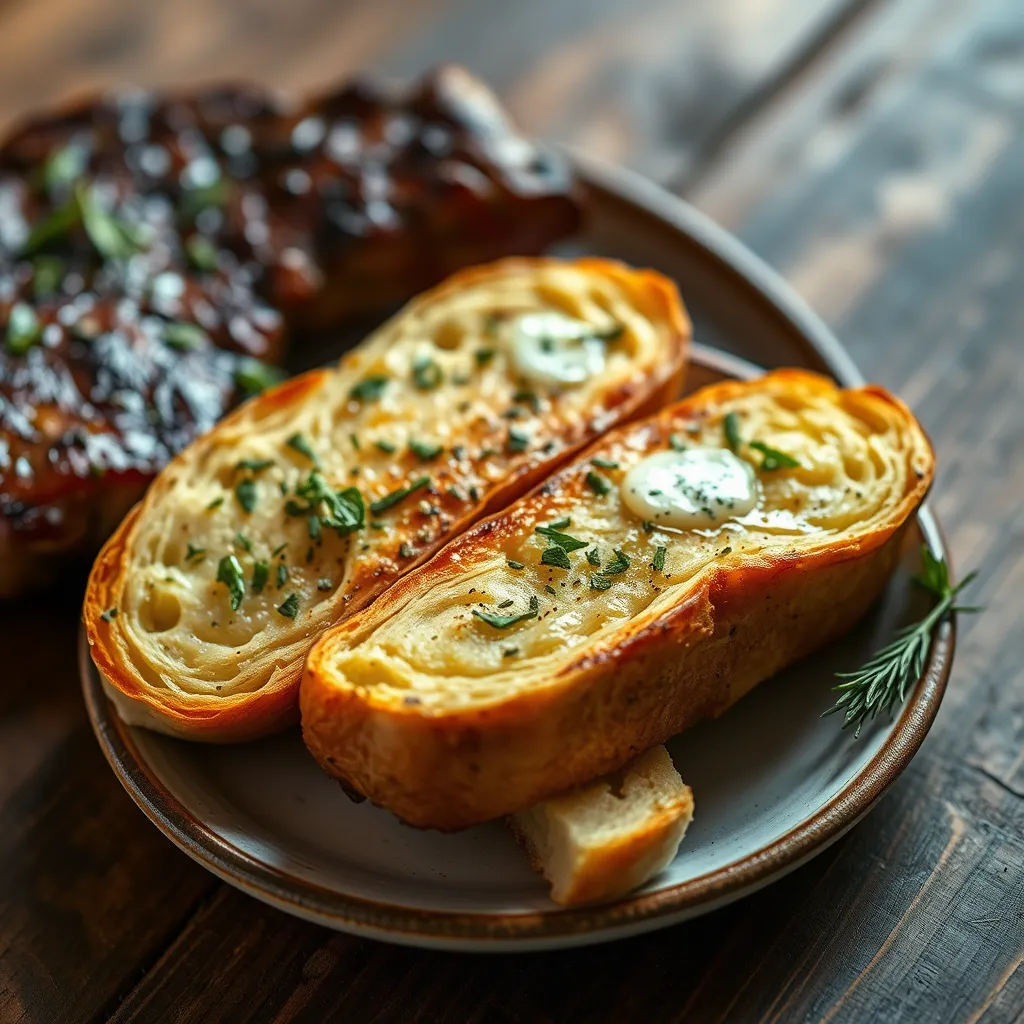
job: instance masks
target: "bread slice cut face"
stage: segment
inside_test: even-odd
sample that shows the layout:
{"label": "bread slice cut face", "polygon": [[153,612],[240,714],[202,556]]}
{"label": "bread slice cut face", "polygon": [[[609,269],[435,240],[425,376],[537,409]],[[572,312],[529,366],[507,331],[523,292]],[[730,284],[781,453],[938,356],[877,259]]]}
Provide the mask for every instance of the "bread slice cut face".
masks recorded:
{"label": "bread slice cut face", "polygon": [[552,900],[565,906],[616,899],[639,887],[663,870],[674,858],[693,816],[694,802],[690,788],[684,784],[664,746],[658,745],[648,750],[613,775],[594,781],[509,816],[509,828],[524,848],[532,866],[550,882]]}
{"label": "bread slice cut face", "polygon": [[327,628],[343,622],[485,513],[507,505],[608,428],[659,406],[678,392],[686,357],[690,326],[674,286],[661,276],[601,260],[515,259],[463,272],[415,300],[331,370],[307,373],[253,399],[176,457],[104,547],[90,576],[83,616],[93,657],[119,713],[128,721],[192,739],[221,741],[253,738],[295,721],[302,664],[313,641]]}
{"label": "bread slice cut face", "polygon": [[516,503],[465,533],[367,609],[325,633],[310,652],[301,691],[303,738],[324,769],[415,826],[455,829],[512,812],[613,771],[698,720],[722,712],[753,686],[851,627],[879,594],[896,564],[902,530],[925,496],[934,471],[931,446],[907,406],[878,387],[842,390],[821,376],[789,369],[754,380],[713,385],[643,421],[615,429]]}

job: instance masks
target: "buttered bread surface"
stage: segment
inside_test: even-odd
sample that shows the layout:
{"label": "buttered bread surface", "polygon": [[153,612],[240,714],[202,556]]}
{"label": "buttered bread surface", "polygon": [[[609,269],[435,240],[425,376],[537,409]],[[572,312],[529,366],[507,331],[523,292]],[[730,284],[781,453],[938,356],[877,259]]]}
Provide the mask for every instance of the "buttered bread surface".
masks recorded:
{"label": "buttered bread surface", "polygon": [[308,373],[245,406],[172,463],[103,551],[91,577],[85,616],[94,653],[121,713],[130,720],[196,738],[235,739],[266,732],[294,714],[301,660],[317,635],[369,601],[488,509],[502,506],[599,432],[665,397],[679,384],[689,324],[672,286],[658,276],[603,261],[514,260],[464,273],[410,304],[333,371]]}

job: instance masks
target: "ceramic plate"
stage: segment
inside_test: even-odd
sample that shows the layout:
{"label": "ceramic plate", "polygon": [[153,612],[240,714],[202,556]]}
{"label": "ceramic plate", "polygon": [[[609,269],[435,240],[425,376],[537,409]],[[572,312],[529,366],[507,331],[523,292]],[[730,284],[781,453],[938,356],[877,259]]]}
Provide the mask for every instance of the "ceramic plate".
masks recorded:
{"label": "ceramic plate", "polygon": [[[855,741],[834,717],[823,719],[835,670],[854,668],[899,625],[922,612],[908,582],[922,541],[942,555],[941,537],[926,511],[908,537],[903,566],[874,612],[852,635],[759,687],[721,718],[693,728],[668,744],[674,763],[695,794],[696,816],[673,864],[643,889],[614,903],[568,910],[557,907],[502,824],[493,823],[453,835],[415,831],[368,803],[353,805],[306,753],[297,730],[255,743],[224,747],[194,745],[123,725],[107,702],[83,640],[79,655],[86,702],[96,734],[118,778],[149,818],[180,848],[223,879],[271,905],[330,927],[402,943],[472,950],[549,948],[597,942],[657,928],[709,911],[779,878],[831,844],[865,814],[916,752],[937,711],[951,664],[953,625],[941,627],[921,679],[895,721],[877,722]],[[857,371],[821,322],[758,259],[683,203],[628,175],[580,162],[594,192],[588,234],[576,248],[653,266],[677,279],[694,319],[698,341],[688,387],[783,364],[828,371],[846,385],[860,382]]]}

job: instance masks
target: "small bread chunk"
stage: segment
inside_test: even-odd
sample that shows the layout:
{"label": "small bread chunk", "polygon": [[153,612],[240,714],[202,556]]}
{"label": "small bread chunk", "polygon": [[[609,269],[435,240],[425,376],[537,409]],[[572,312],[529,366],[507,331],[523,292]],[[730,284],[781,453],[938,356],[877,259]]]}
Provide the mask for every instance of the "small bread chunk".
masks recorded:
{"label": "small bread chunk", "polygon": [[693,815],[693,795],[677,772],[664,745],[651,748],[617,772],[558,797],[542,801],[508,818],[510,829],[524,847],[534,869],[543,874],[551,884],[551,897],[562,906],[615,899],[639,887],[671,863]]}

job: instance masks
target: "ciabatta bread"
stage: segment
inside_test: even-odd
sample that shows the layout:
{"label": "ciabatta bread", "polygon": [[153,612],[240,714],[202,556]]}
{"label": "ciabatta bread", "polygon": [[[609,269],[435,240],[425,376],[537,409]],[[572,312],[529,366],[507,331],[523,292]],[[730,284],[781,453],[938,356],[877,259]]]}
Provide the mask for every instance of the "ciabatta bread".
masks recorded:
{"label": "ciabatta bread", "polygon": [[508,504],[607,428],[662,403],[678,389],[690,330],[675,287],[659,275],[592,258],[571,262],[524,258],[466,271],[415,300],[334,369],[305,374],[249,402],[172,461],[104,547],[89,579],[84,615],[92,655],[118,711],[126,720],[193,740],[241,740],[264,734],[296,720],[298,687],[305,655],[318,634],[362,608],[483,514]]}
{"label": "ciabatta bread", "polygon": [[756,684],[850,628],[878,596],[896,563],[902,530],[927,493],[934,461],[927,438],[905,405],[878,387],[843,390],[815,374],[792,370],[708,387],[646,421],[614,430],[518,502],[465,533],[371,606],[325,634],[309,653],[301,694],[303,737],[323,768],[411,824],[452,830],[509,813],[610,772],[704,717],[719,714]]}
{"label": "ciabatta bread", "polygon": [[526,851],[533,867],[550,881],[552,898],[560,904],[571,905],[615,899],[637,888],[662,871],[673,860],[692,817],[694,805],[691,789],[683,783],[666,749],[661,745],[651,748],[615,774],[577,788],[509,816],[509,827]]}

